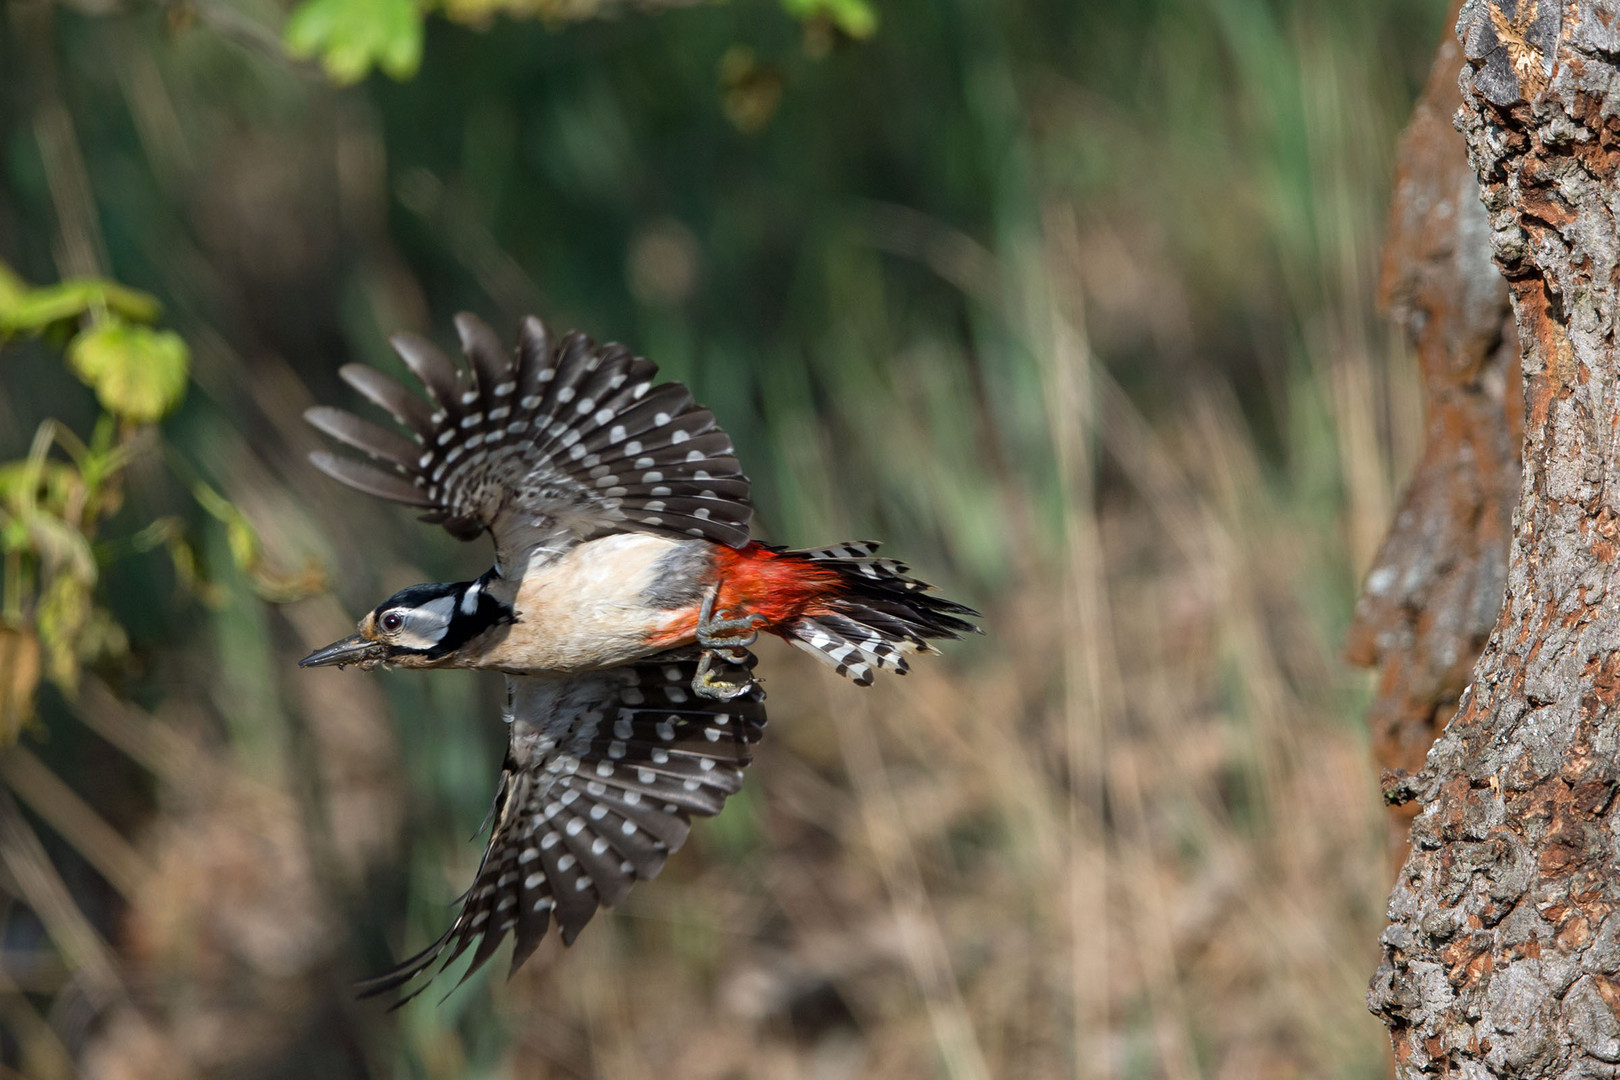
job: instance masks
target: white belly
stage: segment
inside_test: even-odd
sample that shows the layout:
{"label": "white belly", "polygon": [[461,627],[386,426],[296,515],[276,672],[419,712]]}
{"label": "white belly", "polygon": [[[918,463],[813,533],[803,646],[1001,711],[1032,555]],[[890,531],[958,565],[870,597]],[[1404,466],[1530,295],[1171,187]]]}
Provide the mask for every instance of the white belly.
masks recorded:
{"label": "white belly", "polygon": [[472,657],[470,666],[520,672],[540,670],[571,671],[608,667],[638,659],[654,651],[646,645],[647,638],[672,620],[672,613],[649,602],[648,593],[657,582],[656,566],[682,542],[652,534],[628,533],[611,535],[576,546],[558,560],[527,573],[511,603],[518,621],[489,635],[489,644]]}

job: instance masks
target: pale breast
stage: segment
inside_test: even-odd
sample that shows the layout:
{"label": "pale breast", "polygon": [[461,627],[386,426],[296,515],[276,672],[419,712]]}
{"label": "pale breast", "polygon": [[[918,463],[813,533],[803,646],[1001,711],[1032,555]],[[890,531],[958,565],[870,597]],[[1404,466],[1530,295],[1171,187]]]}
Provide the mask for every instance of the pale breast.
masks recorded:
{"label": "pale breast", "polygon": [[472,666],[518,672],[538,670],[573,671],[614,666],[648,655],[647,639],[671,622],[669,595],[698,595],[690,582],[706,573],[707,561],[693,559],[693,542],[640,533],[622,533],[580,544],[553,562],[527,572],[511,602],[518,621],[490,634],[488,642],[470,658]]}

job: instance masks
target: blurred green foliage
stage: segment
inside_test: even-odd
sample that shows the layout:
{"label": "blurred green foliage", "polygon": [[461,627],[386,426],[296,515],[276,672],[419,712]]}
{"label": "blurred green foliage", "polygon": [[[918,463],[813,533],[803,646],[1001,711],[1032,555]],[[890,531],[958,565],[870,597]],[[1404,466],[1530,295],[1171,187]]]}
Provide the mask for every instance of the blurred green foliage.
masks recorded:
{"label": "blurred green foliage", "polygon": [[[422,57],[425,14],[438,6],[454,22],[477,26],[487,25],[495,16],[534,17],[556,24],[618,14],[623,0],[303,0],[288,17],[282,33],[289,53],[300,60],[317,56],[330,79],[343,86],[364,79],[374,66],[395,79],[408,79],[417,73]],[[879,16],[869,0],[781,0],[783,10],[806,23],[822,23],[856,40],[868,39],[878,30]],[[642,0],[641,7],[677,6],[681,0]]]}
{"label": "blurred green foliage", "polygon": [[421,60],[423,32],[422,13],[415,0],[306,0],[288,18],[284,32],[288,50],[296,58],[319,56],[328,75],[339,84],[354,83],[367,76],[374,64],[393,78],[402,79],[415,75]]}
{"label": "blurred green foliage", "polygon": [[[9,268],[0,263],[0,342],[12,334],[43,334],[58,326],[94,313],[103,313],[116,319],[150,323],[161,311],[157,301],[149,295],[103,280],[74,280],[47,287],[31,288]],[[119,327],[124,323],[108,320],[100,325]]]}
{"label": "blurred green foliage", "polygon": [[782,0],[783,7],[790,14],[803,20],[825,19],[853,39],[866,40],[878,31],[879,23],[878,12],[868,0]]}
{"label": "blurred green foliage", "polygon": [[[105,412],[86,442],[52,419],[41,423],[26,460],[0,464],[0,554],[5,564],[0,584],[0,647],[6,675],[0,688],[0,747],[12,740],[32,716],[36,683],[42,673],[67,694],[75,693],[82,664],[121,654],[127,647],[123,629],[93,597],[100,572],[94,546],[104,520],[116,512],[122,499],[122,475],[145,425],[154,424],[180,403],[187,380],[190,353],[177,335],[141,325],[156,318],[160,309],[155,298],[104,280],[76,280],[38,289],[31,286],[0,262],[0,347],[11,335],[28,334],[66,340],[67,364],[94,390]],[[67,462],[47,457],[56,446],[67,452]]]}
{"label": "blurred green foliage", "polygon": [[[0,601],[0,748],[14,739],[33,715],[36,686],[42,674],[67,695],[75,695],[83,665],[123,655],[129,646],[123,626],[95,596],[102,565],[123,547],[137,552],[161,545],[169,550],[183,585],[210,597],[178,522],[171,518],[146,523],[132,536],[106,536],[105,523],[116,515],[124,500],[124,473],[135,458],[156,448],[151,427],[178,408],[184,397],[192,364],[189,348],[177,333],[147,325],[159,317],[162,307],[154,297],[107,280],[80,279],[34,288],[0,261],[0,349],[11,336],[29,335],[63,343],[66,366],[93,390],[103,412],[86,440],[53,418],[40,423],[26,459],[0,463],[0,555],[4,562]],[[234,564],[251,574],[265,597],[291,599],[321,586],[314,569],[290,578],[265,566],[255,531],[240,510],[199,481],[193,489],[199,504],[225,527]]]}
{"label": "blurred green foliage", "polygon": [[179,404],[184,394],[189,362],[188,348],[176,333],[129,325],[121,320],[106,320],[75,335],[66,353],[69,366],[84,382],[93,387],[103,408],[117,417],[135,423],[155,423]]}

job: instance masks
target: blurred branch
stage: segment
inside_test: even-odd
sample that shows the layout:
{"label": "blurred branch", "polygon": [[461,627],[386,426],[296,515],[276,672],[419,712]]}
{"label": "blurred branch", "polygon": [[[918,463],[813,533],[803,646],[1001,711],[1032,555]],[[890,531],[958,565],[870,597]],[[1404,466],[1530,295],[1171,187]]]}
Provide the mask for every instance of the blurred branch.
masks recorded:
{"label": "blurred branch", "polygon": [[[68,1080],[79,1075],[71,1056],[45,1018],[40,1015],[26,995],[26,989],[18,985],[9,973],[6,963],[0,962],[0,1020],[4,1020],[4,1029],[20,1043],[20,1060],[26,1072],[12,1074],[7,1068],[4,1075],[35,1080]],[[0,954],[0,961],[5,960],[9,954]]]}
{"label": "blurred branch", "polygon": [[14,745],[0,752],[0,779],[66,840],[128,901],[150,871],[133,847],[65,783],[22,745]]}
{"label": "blurred branch", "polygon": [[855,786],[859,807],[892,907],[914,981],[923,995],[946,1075],[955,1080],[988,1080],[991,1075],[953,969],[949,951],[922,878],[920,866],[905,825],[906,818],[892,788],[873,729],[873,718],[869,709],[845,707],[828,700],[827,713],[836,719],[845,766]]}
{"label": "blurred branch", "polygon": [[73,712],[92,730],[177,791],[195,791],[199,783],[218,773],[208,752],[176,729],[119,700],[99,678],[87,677]]}
{"label": "blurred branch", "polygon": [[401,205],[418,216],[474,278],[489,297],[513,318],[546,307],[544,295],[520,265],[503,248],[457,190],[426,169],[414,168],[402,175],[396,185],[396,193]]}
{"label": "blurred branch", "polygon": [[[1048,338],[1035,347],[1043,380],[1050,447],[1069,512],[1064,514],[1061,577],[1064,747],[1067,761],[1069,846],[1068,887],[1072,993],[1076,1032],[1109,1028],[1108,971],[1112,940],[1109,904],[1108,768],[1110,731],[1124,719],[1120,672],[1111,630],[1112,619],[1096,507],[1094,441],[1096,426],[1094,388],[1097,365],[1083,331],[1083,297],[1073,288],[1072,267],[1059,267],[1059,257],[1050,257],[1037,278],[1039,292],[1030,305],[1048,309],[1048,328],[1030,327],[1031,338],[1045,329]],[[1066,214],[1045,224],[1059,229],[1059,256],[1073,255],[1063,247],[1073,242],[1073,218]],[[1171,1080],[1182,1080],[1180,1054],[1169,1054],[1162,1061]],[[1105,1077],[1113,1071],[1098,1059],[1086,1070]]]}
{"label": "blurred branch", "polygon": [[118,966],[111,949],[86,919],[9,793],[0,788],[0,858],[20,899],[24,900],[44,924],[46,931],[71,967],[88,981],[88,987],[98,1006],[107,1004],[110,998],[124,996]]}
{"label": "blurred branch", "polygon": [[[1094,422],[1103,444],[1163,521],[1165,535],[1193,566],[1214,562],[1204,541],[1211,532],[1225,533],[1212,508],[1197,494],[1186,473],[1165,448],[1161,439],[1118,381],[1087,352],[1088,376],[1097,399]],[[998,256],[970,236],[912,208],[874,202],[868,205],[867,234],[876,249],[919,262],[1003,320],[1003,325],[1038,355],[1042,347],[1035,341],[1024,313],[1014,309],[1007,298],[1013,292]],[[1064,321],[1061,311],[1053,317]],[[1072,326],[1063,333],[1076,333]]]}
{"label": "blurred branch", "polygon": [[124,100],[137,130],[144,156],[157,178],[167,189],[180,190],[191,182],[196,165],[172,96],[169,92],[156,59],[144,46],[128,21],[119,21],[115,31],[118,42],[114,62]]}
{"label": "blurred branch", "polygon": [[29,80],[37,95],[33,126],[48,187],[57,216],[58,236],[55,252],[60,275],[64,278],[98,276],[107,265],[107,256],[92,189],[71,116],[61,96],[57,75],[53,25],[53,4],[45,0],[19,0],[9,6],[9,14],[29,66]]}
{"label": "blurred branch", "polygon": [[[912,209],[875,203],[869,208],[868,234],[877,248],[924,264],[998,317],[1041,362],[1050,445],[1069,510],[1065,516],[1064,629],[1066,746],[1070,775],[1073,898],[1071,914],[1073,995],[1077,1011],[1090,998],[1103,1016],[1077,1016],[1077,1030],[1107,1028],[1106,998],[1098,998],[1098,987],[1107,984],[1107,858],[1099,866],[1089,853],[1108,843],[1105,821],[1112,811],[1146,843],[1146,817],[1139,779],[1128,769],[1108,784],[1108,730],[1123,723],[1125,710],[1106,584],[1101,571],[1105,560],[1095,515],[1090,441],[1095,434],[1163,523],[1162,536],[1176,546],[1189,565],[1216,582],[1240,557],[1220,509],[1199,494],[1130,397],[1091,352],[1084,332],[1079,248],[1072,219],[1065,212],[1049,212],[1043,225],[1053,252],[1031,287],[1041,292],[1030,303],[1035,319],[1044,311],[1044,327],[1008,299],[1030,291],[1015,287],[999,257],[969,236]],[[1169,1077],[1197,1076],[1199,1067],[1184,1034],[1187,1017],[1174,955],[1162,931],[1170,920],[1168,902],[1150,873],[1144,882],[1145,902],[1127,914],[1137,953],[1146,972],[1161,1067]],[[1236,625],[1254,634],[1263,633],[1264,616],[1245,603],[1234,613]],[[1277,671],[1254,671],[1254,686],[1281,688]],[[1285,714],[1280,691],[1258,713],[1274,718]],[[1269,654],[1263,646],[1240,650],[1249,659]]]}
{"label": "blurred branch", "polygon": [[[280,36],[273,28],[258,21],[234,5],[216,0],[155,0],[156,5],[167,13],[171,26],[182,26],[194,19],[206,26],[225,40],[255,54],[274,61],[310,80],[320,80],[323,76],[316,65],[297,62],[289,56]],[[131,0],[132,3],[142,3],[146,0]]]}
{"label": "blurred branch", "polygon": [[[1113,629],[1114,619],[1097,512],[1092,438],[1101,425],[1095,387],[1100,369],[1085,333],[1084,295],[1078,276],[1083,258],[1073,214],[1066,208],[1048,208],[1043,223],[1050,250],[1041,269],[1039,302],[1048,309],[1049,338],[1042,350],[1050,435],[1060,480],[1071,501],[1065,520],[1064,606],[1068,624],[1064,637],[1065,699],[1072,839],[1074,973],[1077,1003],[1098,997],[1095,989],[1080,982],[1087,975],[1106,985],[1108,937],[1092,943],[1085,929],[1107,923],[1107,872],[1087,881],[1086,851],[1107,850],[1109,810],[1121,819],[1119,846],[1128,849],[1147,842],[1139,780],[1134,769],[1110,768],[1109,730],[1123,726],[1127,707]],[[1187,1021],[1172,947],[1162,928],[1170,924],[1169,909],[1155,874],[1144,874],[1144,901],[1127,914],[1147,980],[1161,1067],[1169,1080],[1187,1080],[1199,1071],[1183,1033]],[[1106,998],[1099,1025],[1106,1026]]]}

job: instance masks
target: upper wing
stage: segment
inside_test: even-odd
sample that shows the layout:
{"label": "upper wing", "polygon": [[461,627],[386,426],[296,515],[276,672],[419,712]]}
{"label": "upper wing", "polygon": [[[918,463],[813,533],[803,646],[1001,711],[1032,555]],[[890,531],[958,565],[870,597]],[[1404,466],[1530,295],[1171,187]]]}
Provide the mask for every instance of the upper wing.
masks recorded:
{"label": "upper wing", "polygon": [[376,369],[347,364],[339,374],[408,430],[409,437],[334,408],[317,407],[305,413],[309,423],[372,458],[376,465],[319,451],[310,456],[314,464],[334,478],[362,491],[427,510],[423,520],[440,523],[460,539],[471,539],[487,527],[494,535],[501,572],[520,566],[535,552],[554,553],[596,533],[634,529],[701,537],[733,547],[748,542],[749,490],[728,436],[680,383],[652,384],[657,366],[614,343],[599,348],[585,335],[572,331],[554,345],[544,325],[532,316],[523,320],[517,352],[508,352],[485,323],[466,313],[455,319],[469,367],[464,370],[422,337],[397,333],[390,342],[428,392],[425,401]]}
{"label": "upper wing", "polygon": [[651,879],[686,838],[691,815],[715,815],[740,784],[765,725],[764,694],[758,686],[731,702],[698,698],[690,689],[697,662],[689,650],[665,654],[634,665],[571,676],[508,676],[509,749],[492,813],[493,831],[475,880],[454,923],[442,938],[396,967],[361,984],[362,997],[389,991],[431,967],[443,956],[446,967],[476,942],[478,946],[463,981],[487,961],[510,931],[514,935],[513,970],[537,948],[554,916],[565,944],[570,944],[600,905],[614,906],[637,880]]}

